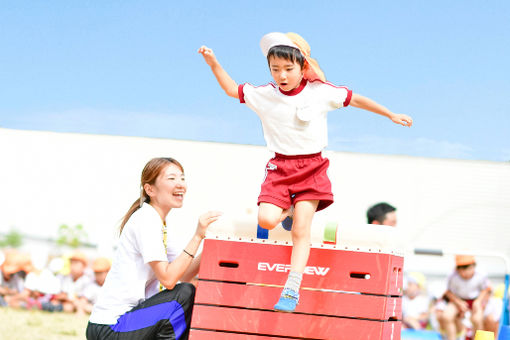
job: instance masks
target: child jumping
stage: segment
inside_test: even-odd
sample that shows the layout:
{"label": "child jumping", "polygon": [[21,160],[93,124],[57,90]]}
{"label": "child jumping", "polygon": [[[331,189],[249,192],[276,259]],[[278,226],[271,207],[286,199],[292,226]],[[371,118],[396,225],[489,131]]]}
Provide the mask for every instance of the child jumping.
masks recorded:
{"label": "child jumping", "polygon": [[388,117],[395,123],[405,126],[412,126],[412,120],[409,116],[395,113],[367,98],[354,93],[346,87],[339,87],[327,82],[316,60],[310,58],[310,46],[299,34],[273,32],[262,37],[260,44],[263,53],[267,60],[274,83],[256,87],[248,83],[238,85],[221,66],[210,47],[202,46],[198,51],[210,67],[219,84],[228,96],[238,99],[257,113],[261,121],[267,146],[276,155],[266,164],[266,175],[258,200],[258,223],[262,228],[272,229],[281,223],[288,229],[285,223],[290,222],[293,246],[291,258],[291,270],[275,310],[293,312],[298,304],[302,276],[309,257],[312,219],[316,211],[322,210],[333,203],[331,184],[327,174],[329,160],[320,154],[327,144],[327,112],[350,105]]}

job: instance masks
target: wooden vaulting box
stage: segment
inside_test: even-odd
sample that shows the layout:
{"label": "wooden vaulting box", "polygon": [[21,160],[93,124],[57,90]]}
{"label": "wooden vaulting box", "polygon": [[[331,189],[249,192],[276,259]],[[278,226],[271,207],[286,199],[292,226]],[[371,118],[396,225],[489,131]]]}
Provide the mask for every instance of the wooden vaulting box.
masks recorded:
{"label": "wooden vaulting box", "polygon": [[190,335],[191,340],[212,339],[232,340],[243,339],[263,340],[270,339],[338,339],[359,340],[372,339],[395,340],[400,339],[401,323],[402,279],[403,257],[397,254],[385,253],[379,250],[371,251],[352,250],[337,246],[324,244],[312,247],[307,267],[303,276],[300,301],[294,313],[277,312],[273,309],[288,275],[292,247],[288,242],[226,237],[222,239],[217,237],[205,239],[193,314]]}

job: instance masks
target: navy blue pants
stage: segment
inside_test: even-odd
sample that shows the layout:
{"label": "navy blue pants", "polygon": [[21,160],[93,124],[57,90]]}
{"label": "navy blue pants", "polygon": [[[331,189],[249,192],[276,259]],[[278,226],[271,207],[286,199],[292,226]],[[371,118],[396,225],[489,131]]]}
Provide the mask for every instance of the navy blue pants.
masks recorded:
{"label": "navy blue pants", "polygon": [[117,340],[146,339],[170,339],[174,340],[181,339],[188,339],[192,311],[195,292],[195,288],[192,284],[186,283],[180,283],[171,290],[164,290],[136,306],[128,312],[120,316],[116,324],[112,325],[95,324],[89,322],[86,331],[86,336],[88,340],[100,340],[113,339]]}

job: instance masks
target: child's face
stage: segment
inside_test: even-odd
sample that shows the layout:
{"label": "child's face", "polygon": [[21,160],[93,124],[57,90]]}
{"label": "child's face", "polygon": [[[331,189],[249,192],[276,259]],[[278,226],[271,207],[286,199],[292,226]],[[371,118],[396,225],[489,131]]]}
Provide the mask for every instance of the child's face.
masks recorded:
{"label": "child's face", "polygon": [[457,268],[457,270],[462,279],[467,280],[471,279],[474,276],[475,272],[475,266],[473,263],[472,265],[460,267]]}
{"label": "child's face", "polygon": [[103,285],[105,280],[108,273],[108,271],[104,271],[102,272],[96,272],[94,273],[96,282],[97,282],[99,286],[101,286]]}
{"label": "child's face", "polygon": [[408,297],[413,298],[417,296],[420,292],[420,288],[419,285],[413,282],[409,282],[405,291],[405,293]]}
{"label": "child's face", "polygon": [[78,260],[71,260],[70,263],[70,273],[73,279],[75,280],[82,276],[84,273],[85,268],[85,264],[82,261]]}
{"label": "child's face", "polygon": [[299,63],[295,62],[285,59],[271,56],[269,60],[269,65],[271,74],[273,78],[276,83],[282,90],[287,91],[297,88],[300,84],[303,77],[303,71]]}

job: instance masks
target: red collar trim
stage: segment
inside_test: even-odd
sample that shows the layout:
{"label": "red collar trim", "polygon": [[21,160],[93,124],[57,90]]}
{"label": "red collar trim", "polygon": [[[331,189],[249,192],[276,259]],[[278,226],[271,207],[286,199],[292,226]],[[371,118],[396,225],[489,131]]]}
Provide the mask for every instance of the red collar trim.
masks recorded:
{"label": "red collar trim", "polygon": [[294,96],[298,94],[303,90],[307,83],[307,79],[303,78],[299,86],[291,90],[287,91],[285,91],[278,87],[279,91],[283,94],[289,96]]}

